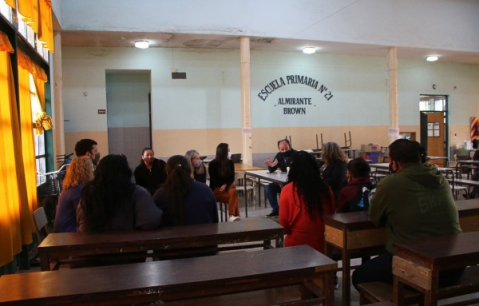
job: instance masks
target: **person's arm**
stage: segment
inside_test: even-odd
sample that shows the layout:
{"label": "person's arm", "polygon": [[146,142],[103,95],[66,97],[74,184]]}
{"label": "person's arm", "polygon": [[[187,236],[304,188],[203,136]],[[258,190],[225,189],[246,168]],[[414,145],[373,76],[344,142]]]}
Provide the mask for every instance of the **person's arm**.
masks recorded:
{"label": "person's arm", "polygon": [[[234,162],[230,160],[229,162],[228,160],[229,173],[226,182],[227,188],[228,188],[232,187],[232,185],[235,181],[235,173]],[[233,185],[234,188],[236,186],[234,185]]]}
{"label": "person's arm", "polygon": [[329,175],[324,177],[324,181],[330,185],[332,189],[334,189],[340,186],[346,179],[346,175],[347,167],[346,163],[342,162],[336,162],[329,165],[328,168],[331,167],[328,172],[329,172]]}
{"label": "person's arm", "polygon": [[156,206],[162,210],[164,210],[167,204],[166,197],[166,193],[162,186],[154,193],[154,195],[152,196]]}
{"label": "person's arm", "polygon": [[135,209],[135,228],[146,230],[158,228],[160,226],[162,219],[162,210],[156,206],[154,201],[149,192],[145,189],[141,187],[137,186],[134,193]]}
{"label": "person's arm", "polygon": [[210,185],[211,189],[213,189],[217,187],[220,187],[218,180],[218,169],[216,160],[213,160],[213,161],[209,163],[208,170],[209,175],[210,179]]}
{"label": "person's arm", "polygon": [[378,184],[374,196],[372,197],[369,209],[369,216],[372,222],[378,227],[385,226],[386,222],[387,196],[387,188],[384,183],[388,179],[384,177]]}
{"label": "person's arm", "polygon": [[265,162],[265,166],[266,164],[268,167],[269,172],[273,172],[277,170],[279,161],[278,156],[279,158],[279,153],[277,153],[272,161],[271,160],[269,157]]}
{"label": "person's arm", "polygon": [[292,184],[294,183],[291,183],[285,186],[284,186],[280,195],[279,216],[278,220],[280,224],[284,227],[284,232],[286,235],[291,234],[291,225],[289,221],[292,217],[291,215],[292,213],[291,209],[293,205]]}

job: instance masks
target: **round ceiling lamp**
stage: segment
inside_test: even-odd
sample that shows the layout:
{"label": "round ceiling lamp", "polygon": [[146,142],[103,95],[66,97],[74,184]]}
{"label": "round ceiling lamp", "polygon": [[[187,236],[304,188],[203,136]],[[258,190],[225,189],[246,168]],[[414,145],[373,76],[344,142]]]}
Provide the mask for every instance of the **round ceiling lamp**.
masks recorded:
{"label": "round ceiling lamp", "polygon": [[316,48],[314,47],[306,47],[302,49],[302,52],[305,54],[314,54],[316,52]]}
{"label": "round ceiling lamp", "polygon": [[137,41],[136,40],[135,45],[136,48],[145,49],[149,48],[149,42],[147,41]]}
{"label": "round ceiling lamp", "polygon": [[429,62],[433,62],[438,60],[438,56],[429,56],[425,59]]}

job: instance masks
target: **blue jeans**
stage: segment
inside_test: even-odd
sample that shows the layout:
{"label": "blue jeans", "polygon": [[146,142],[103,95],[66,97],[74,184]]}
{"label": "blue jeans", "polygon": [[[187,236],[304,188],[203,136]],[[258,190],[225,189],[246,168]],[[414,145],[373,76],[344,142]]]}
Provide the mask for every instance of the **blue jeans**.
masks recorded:
{"label": "blue jeans", "polygon": [[265,187],[265,189],[267,198],[269,203],[272,208],[273,212],[279,212],[279,206],[277,198],[278,194],[281,192],[281,188],[279,185],[275,184],[270,184]]}

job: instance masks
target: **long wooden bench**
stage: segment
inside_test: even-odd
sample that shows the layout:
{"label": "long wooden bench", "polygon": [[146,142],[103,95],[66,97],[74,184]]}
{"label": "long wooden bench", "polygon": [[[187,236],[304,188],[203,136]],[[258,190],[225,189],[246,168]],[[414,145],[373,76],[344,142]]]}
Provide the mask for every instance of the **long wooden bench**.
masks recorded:
{"label": "long wooden bench", "polygon": [[[204,248],[219,245],[218,251],[256,247],[271,248],[271,240],[276,240],[277,245],[284,235],[284,228],[272,219],[251,219],[235,222],[169,227],[151,231],[131,231],[94,234],[60,233],[49,234],[38,247],[42,271],[47,271],[56,268],[58,262],[78,262],[78,258],[83,256],[105,256],[110,255],[114,256],[135,254],[130,257],[145,257],[147,251],[154,251],[162,257],[171,257],[203,254]],[[246,245],[238,243],[262,241],[260,243],[254,243]]]}
{"label": "long wooden bench", "polygon": [[436,305],[438,299],[455,296],[464,295],[477,292],[479,289],[479,274],[476,267],[468,268],[464,279],[465,283],[460,282],[457,286],[453,286],[445,288],[439,288],[439,277],[441,272],[446,270],[462,268],[479,265],[479,232],[471,232],[455,235],[441,236],[395,244],[393,246],[394,253],[393,262],[394,286],[393,302],[399,305],[404,305],[404,290],[406,286],[410,287],[421,292],[424,296],[424,305]]}
{"label": "long wooden bench", "polygon": [[336,262],[308,246],[293,247],[221,254],[216,256],[150,262],[112,266],[6,275],[0,277],[0,305],[96,305],[126,305],[155,302],[160,303],[217,295],[221,295],[279,287],[299,285],[301,301],[296,304],[304,304],[305,300],[330,306],[334,306],[334,277],[337,267]]}
{"label": "long wooden bench", "polygon": [[[443,299],[473,293],[479,291],[479,266],[473,266],[466,269],[462,278],[458,283],[452,286],[440,288],[438,290],[438,299]],[[368,303],[374,302],[393,301],[393,285],[381,282],[373,282],[367,283],[359,284],[360,301],[360,305],[364,305]],[[406,305],[417,304],[423,300],[423,295],[419,292],[410,288],[405,288],[404,291],[403,298]],[[465,305],[468,305],[479,302],[479,298],[475,299],[469,299]]]}
{"label": "long wooden bench", "polygon": [[[374,226],[366,212],[353,212],[328,215],[323,217],[325,224],[326,254],[332,258],[335,247],[341,251],[342,269],[342,297],[344,306],[350,306],[350,259],[366,256],[377,255],[385,251],[384,246],[386,242],[386,232],[385,228],[378,228]],[[458,210],[460,226],[464,232],[468,232],[479,231],[479,198],[472,200],[463,200],[455,202]]]}

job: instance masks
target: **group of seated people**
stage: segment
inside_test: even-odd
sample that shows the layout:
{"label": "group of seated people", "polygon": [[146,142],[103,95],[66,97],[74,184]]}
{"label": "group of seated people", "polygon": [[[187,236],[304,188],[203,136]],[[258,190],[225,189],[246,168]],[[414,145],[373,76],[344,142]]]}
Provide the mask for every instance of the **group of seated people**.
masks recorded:
{"label": "group of seated people", "polygon": [[[336,143],[325,143],[322,150],[322,160],[323,164],[319,171],[314,157],[303,151],[293,151],[288,141],[285,139],[278,142],[279,152],[273,160],[269,159],[265,162],[271,172],[280,167],[283,172],[289,166],[288,183],[282,188],[278,185],[270,185],[267,191],[273,211],[269,216],[279,216],[279,221],[285,228],[285,246],[308,244],[323,253],[325,248],[323,215],[328,214],[363,210],[368,212],[373,223],[378,226],[385,227],[387,233],[386,252],[365,262],[353,272],[352,283],[357,288],[358,284],[377,281],[393,283],[392,264],[393,244],[427,237],[461,233],[457,210],[449,183],[434,165],[422,162],[426,156],[425,150],[418,142],[405,139],[399,139],[390,144],[388,160],[391,174],[380,181],[376,186],[370,179],[370,166],[363,158],[355,158],[348,162],[345,155]],[[440,277],[440,284],[445,285],[455,283],[462,276],[462,269],[443,272]],[[277,203],[277,195],[281,191],[279,205]]]}
{"label": "group of seated people", "polygon": [[216,157],[210,164],[208,168],[210,184],[206,186],[206,169],[197,150],[189,150],[184,156],[176,155],[169,158],[167,162],[155,158],[153,149],[149,148],[143,150],[140,164],[131,172],[126,156],[113,154],[103,157],[96,166],[93,162],[98,153],[92,153],[96,148],[96,141],[85,139],[78,142],[75,149],[77,157],[73,159],[68,168],[63,183],[63,189],[59,199],[54,225],[54,232],[98,232],[114,230],[153,229],[162,225],[178,225],[212,223],[218,223],[217,201],[227,202],[231,221],[240,220],[239,203],[234,181],[235,175],[233,162],[228,158],[229,146],[225,143],[220,143],[217,148]]}
{"label": "group of seated people", "polygon": [[[371,219],[377,226],[385,226],[387,231],[387,252],[366,262],[353,273],[353,286],[363,282],[379,281],[392,282],[392,243],[461,232],[457,211],[448,182],[436,168],[422,163],[424,152],[419,143],[405,139],[396,140],[389,147],[389,165],[392,173],[375,186],[370,182],[370,168],[368,162],[359,157],[349,161],[339,146],[331,142],[324,144],[322,151],[322,167],[318,165],[315,157],[306,151],[294,151],[286,138],[278,141],[279,152],[272,161],[269,157],[265,162],[271,172],[278,168],[288,173],[287,183],[283,186],[271,184],[266,188],[273,211],[269,216],[279,216],[278,221],[285,229],[285,246],[309,245],[324,254],[325,243],[323,215],[343,212],[363,210],[369,211]],[[206,185],[206,170],[197,151],[189,150],[185,156],[177,155],[170,157],[166,163],[154,158],[153,149],[143,149],[141,164],[134,170],[135,184],[132,180],[132,172],[124,155],[108,155],[102,158],[94,171],[90,156],[81,156],[74,159],[70,165],[64,180],[64,189],[60,197],[54,231],[100,232],[114,230],[153,229],[163,225],[180,225],[218,222],[217,200],[228,203],[229,221],[237,221],[240,217],[233,162],[228,157],[229,145],[221,142],[217,147],[216,157],[208,166],[210,186]],[[376,191],[370,202],[364,191],[375,187]],[[148,174],[165,172],[159,181],[154,181]],[[453,280],[460,276],[460,271],[455,271],[447,276]],[[279,192],[279,205],[276,199]]]}

